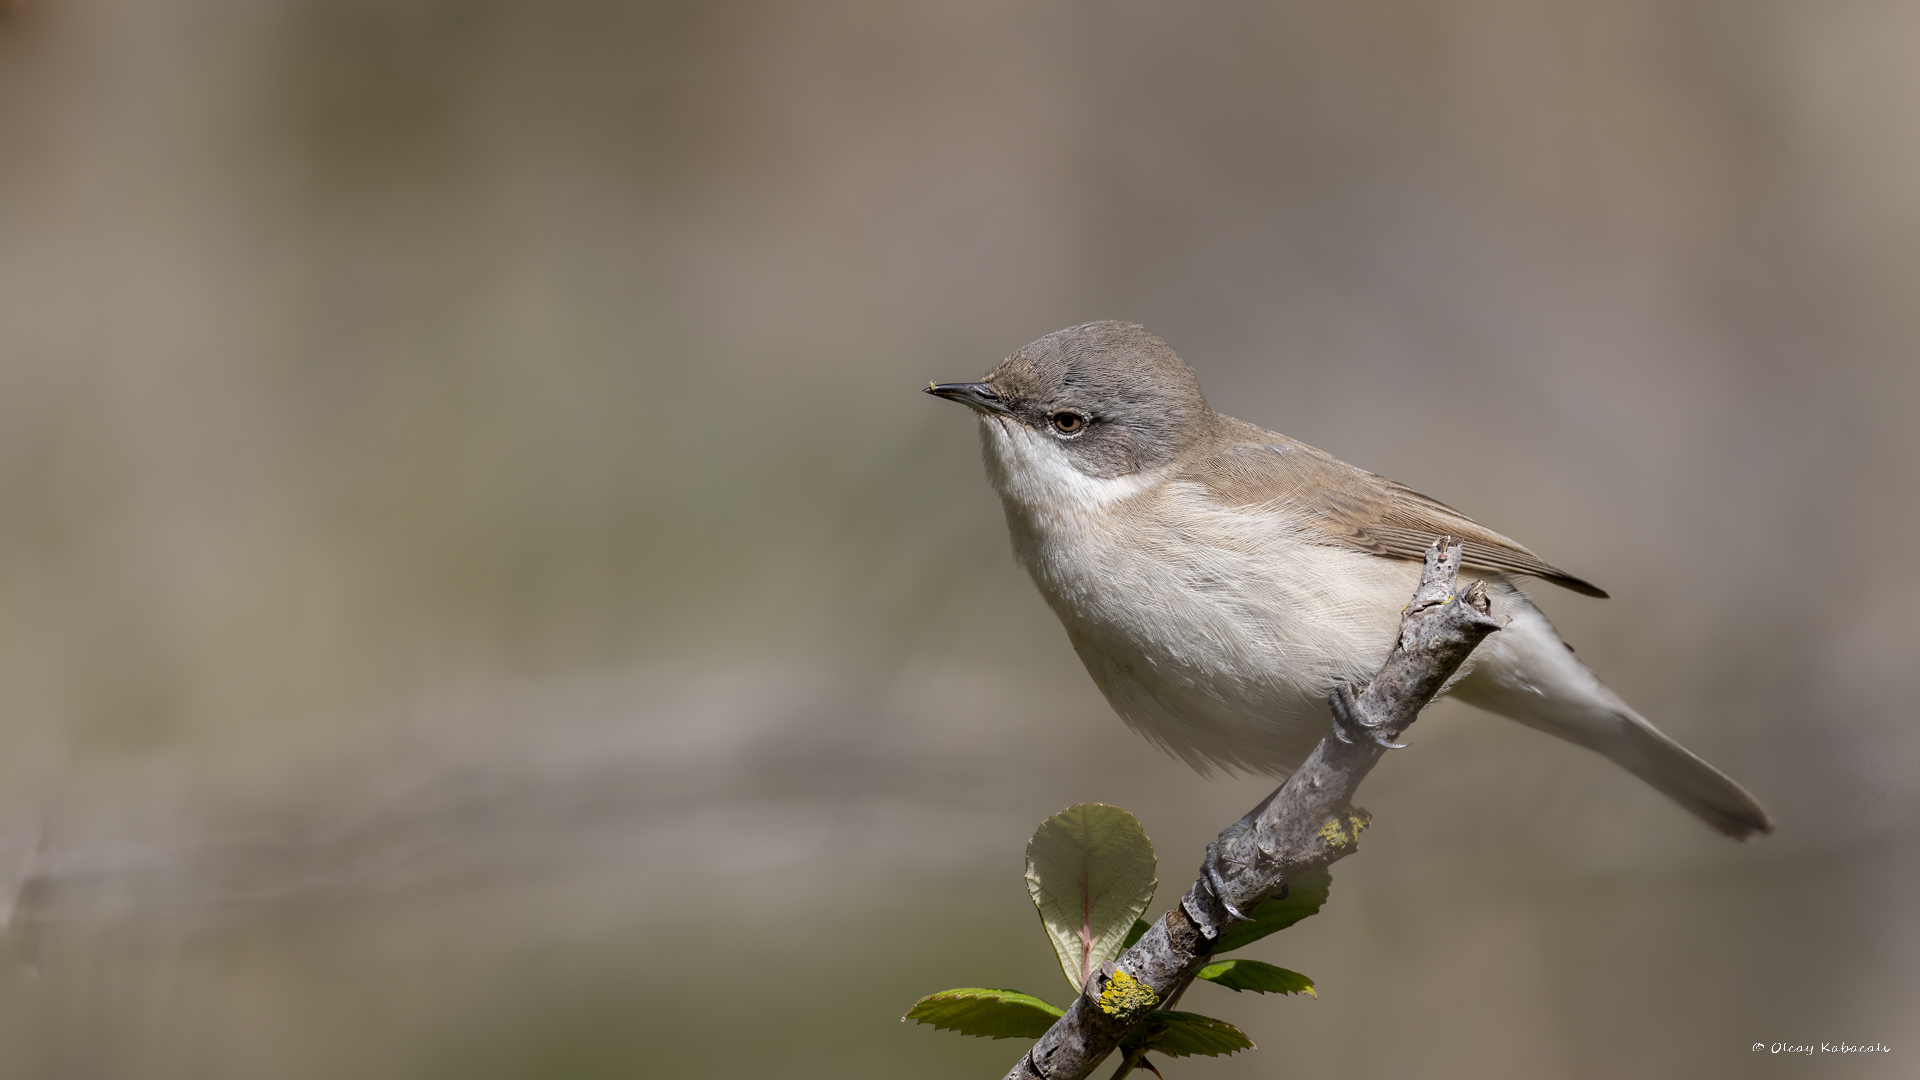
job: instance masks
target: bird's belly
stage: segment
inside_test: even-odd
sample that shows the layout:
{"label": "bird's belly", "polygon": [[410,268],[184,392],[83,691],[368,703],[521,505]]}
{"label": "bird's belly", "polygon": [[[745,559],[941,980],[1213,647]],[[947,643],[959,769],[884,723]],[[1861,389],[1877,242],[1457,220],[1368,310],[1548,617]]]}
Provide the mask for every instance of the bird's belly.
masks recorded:
{"label": "bird's belly", "polygon": [[1083,542],[1028,562],[1041,589],[1056,611],[1094,681],[1129,725],[1204,772],[1213,767],[1283,775],[1297,766],[1328,728],[1327,696],[1336,678],[1364,682],[1391,650],[1401,610],[1418,580],[1419,566],[1267,535],[1250,544],[1186,528],[1173,535],[1134,535],[1125,542]]}

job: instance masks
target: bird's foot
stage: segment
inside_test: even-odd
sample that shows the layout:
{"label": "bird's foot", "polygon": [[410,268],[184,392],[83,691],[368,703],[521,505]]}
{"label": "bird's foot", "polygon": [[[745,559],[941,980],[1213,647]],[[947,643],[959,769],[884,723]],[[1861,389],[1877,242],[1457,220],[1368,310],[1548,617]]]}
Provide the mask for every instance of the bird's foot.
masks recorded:
{"label": "bird's foot", "polygon": [[1230,918],[1236,921],[1252,921],[1250,917],[1227,898],[1224,877],[1222,873],[1220,849],[1217,841],[1208,844],[1202,868],[1202,875],[1214,897],[1218,900]]}
{"label": "bird's foot", "polygon": [[1342,743],[1353,744],[1362,736],[1387,749],[1405,748],[1405,744],[1395,743],[1382,726],[1370,724],[1361,719],[1353,692],[1345,681],[1336,679],[1329,700],[1332,713],[1332,732]]}

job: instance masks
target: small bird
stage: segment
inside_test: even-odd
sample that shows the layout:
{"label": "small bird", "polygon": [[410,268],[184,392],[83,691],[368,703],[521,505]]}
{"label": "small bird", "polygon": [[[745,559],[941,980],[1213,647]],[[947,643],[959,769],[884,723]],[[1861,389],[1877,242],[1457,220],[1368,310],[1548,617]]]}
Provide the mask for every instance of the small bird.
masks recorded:
{"label": "small bird", "polygon": [[1608,594],[1437,501],[1294,440],[1211,410],[1193,371],[1166,343],[1137,324],[1106,321],[1061,330],[1022,347],[979,383],[930,384],[924,392],[966,404],[978,414],[987,476],[1002,500],[1015,553],[1059,618],[1094,682],[1129,726],[1204,773],[1215,767],[1284,776],[1296,769],[1330,727],[1328,697],[1337,679],[1363,686],[1389,655],[1428,546],[1442,534],[1464,540],[1464,563],[1486,581],[1495,614],[1510,621],[1478,647],[1447,690],[1452,696],[1605,755],[1729,837],[1772,831],[1772,820],[1750,793],[1637,714],[1578,660],[1516,582],[1530,576],[1597,598]]}

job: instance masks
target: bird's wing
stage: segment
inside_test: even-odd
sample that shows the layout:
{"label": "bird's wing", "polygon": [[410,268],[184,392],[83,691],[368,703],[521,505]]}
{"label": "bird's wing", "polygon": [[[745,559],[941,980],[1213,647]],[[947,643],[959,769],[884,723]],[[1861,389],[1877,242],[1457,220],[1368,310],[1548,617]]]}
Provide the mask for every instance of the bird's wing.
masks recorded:
{"label": "bird's wing", "polygon": [[1258,442],[1238,441],[1211,458],[1206,467],[1189,472],[1182,479],[1201,485],[1227,505],[1268,508],[1333,546],[1344,546],[1384,557],[1419,562],[1436,537],[1449,535],[1465,541],[1465,565],[1535,576],[1589,596],[1606,597],[1605,591],[1544,561],[1517,542],[1484,527],[1447,506],[1398,483],[1354,467],[1306,444],[1269,432],[1260,432]]}

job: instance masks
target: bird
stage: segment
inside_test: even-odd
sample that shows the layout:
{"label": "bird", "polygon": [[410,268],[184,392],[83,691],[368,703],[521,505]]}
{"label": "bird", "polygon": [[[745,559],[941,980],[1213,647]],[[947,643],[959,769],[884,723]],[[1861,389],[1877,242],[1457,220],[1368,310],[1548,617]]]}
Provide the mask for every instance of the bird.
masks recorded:
{"label": "bird", "polygon": [[978,383],[930,383],[923,392],[967,405],[977,414],[986,473],[1003,506],[1014,553],[1062,624],[1094,683],[1128,726],[1197,769],[1289,776],[1328,731],[1334,684],[1364,685],[1387,658],[1429,545],[1444,535],[1464,541],[1463,565],[1485,581],[1494,614],[1507,624],[1480,644],[1445,691],[1448,695],[1604,755],[1723,834],[1742,840],[1775,827],[1765,808],[1746,789],[1647,721],[1580,661],[1520,585],[1529,577],[1601,599],[1609,594],[1436,500],[1296,440],[1212,410],[1194,371],[1167,343],[1138,324],[1103,320],[1060,330],[1021,347]]}

